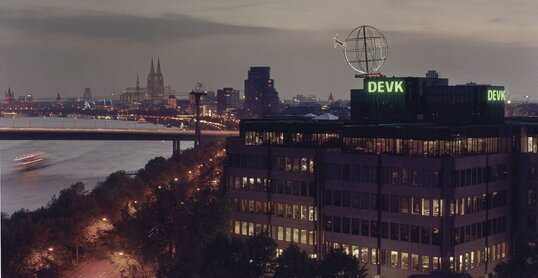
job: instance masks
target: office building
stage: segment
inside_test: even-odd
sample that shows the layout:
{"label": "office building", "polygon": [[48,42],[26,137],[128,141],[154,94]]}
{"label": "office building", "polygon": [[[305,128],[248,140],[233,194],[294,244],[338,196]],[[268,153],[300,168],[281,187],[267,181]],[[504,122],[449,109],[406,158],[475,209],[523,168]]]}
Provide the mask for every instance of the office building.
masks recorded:
{"label": "office building", "polygon": [[237,109],[239,106],[240,94],[239,90],[236,90],[232,88],[224,88],[220,90],[217,90],[217,114],[222,115],[226,113],[226,112],[230,110]]}
{"label": "office building", "polygon": [[473,277],[482,277],[492,272],[496,264],[510,256],[513,240],[517,233],[536,230],[536,188],[538,153],[538,124],[524,120],[504,119],[505,88],[498,86],[470,84],[451,86],[448,81],[431,74],[426,78],[413,77],[365,79],[363,89],[351,91],[351,121],[321,121],[303,117],[242,120],[240,128],[240,136],[227,139],[227,187],[233,208],[232,234],[244,236],[251,235],[259,230],[266,230],[276,240],[280,252],[293,242],[313,257],[321,259],[332,249],[341,248],[367,265],[369,274],[381,277],[402,277],[441,270],[470,273]]}
{"label": "office building", "polygon": [[274,80],[270,78],[270,67],[251,67],[248,73],[248,79],[245,80],[244,87],[245,100],[243,110],[243,118],[261,118],[272,115],[278,114],[279,110],[279,100],[278,93],[275,89],[274,84]]}

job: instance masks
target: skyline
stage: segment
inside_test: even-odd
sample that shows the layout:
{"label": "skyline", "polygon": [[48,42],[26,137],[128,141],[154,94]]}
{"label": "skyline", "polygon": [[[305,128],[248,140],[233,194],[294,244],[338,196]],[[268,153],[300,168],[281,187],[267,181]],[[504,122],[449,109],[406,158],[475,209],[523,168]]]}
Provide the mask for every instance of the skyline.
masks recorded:
{"label": "skyline", "polygon": [[336,33],[345,38],[350,31],[359,25],[373,25],[386,35],[389,45],[389,59],[380,72],[389,76],[423,76],[428,69],[435,69],[455,84],[470,82],[504,85],[508,91],[520,98],[524,95],[538,97],[535,80],[538,75],[538,38],[529,36],[538,30],[535,20],[538,5],[532,1],[492,1],[478,0],[454,5],[416,1],[384,1],[373,3],[340,2],[336,5],[319,1],[274,1],[268,2],[230,1],[225,4],[215,1],[200,3],[196,1],[160,1],[150,7],[143,1],[113,1],[103,5],[101,1],[72,1],[54,0],[40,1],[38,6],[28,0],[19,1],[5,0],[0,11],[0,50],[4,54],[1,59],[0,84],[5,92],[9,86],[18,96],[28,91],[38,97],[51,97],[59,91],[62,97],[81,96],[85,87],[91,87],[95,96],[117,93],[136,82],[136,75],[147,76],[149,60],[160,55],[165,85],[171,84],[178,93],[191,90],[197,81],[203,82],[209,91],[229,86],[242,90],[250,66],[270,66],[276,89],[285,99],[298,94],[314,94],[325,100],[331,90],[336,99],[349,99],[349,89],[360,88],[362,81],[354,78],[354,74],[345,62],[341,50],[332,48],[332,38]]}

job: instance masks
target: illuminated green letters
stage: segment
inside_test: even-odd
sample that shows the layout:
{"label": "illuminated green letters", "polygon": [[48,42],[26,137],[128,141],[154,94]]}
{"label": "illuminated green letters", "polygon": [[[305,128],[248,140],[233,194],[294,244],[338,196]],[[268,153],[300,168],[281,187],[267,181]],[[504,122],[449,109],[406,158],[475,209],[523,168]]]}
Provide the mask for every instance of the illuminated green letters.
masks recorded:
{"label": "illuminated green letters", "polygon": [[487,100],[490,101],[505,101],[505,92],[504,88],[500,87],[502,88],[489,88],[487,91]]}
{"label": "illuminated green letters", "polygon": [[405,93],[405,85],[404,80],[400,79],[370,79],[366,81],[366,88],[368,93]]}

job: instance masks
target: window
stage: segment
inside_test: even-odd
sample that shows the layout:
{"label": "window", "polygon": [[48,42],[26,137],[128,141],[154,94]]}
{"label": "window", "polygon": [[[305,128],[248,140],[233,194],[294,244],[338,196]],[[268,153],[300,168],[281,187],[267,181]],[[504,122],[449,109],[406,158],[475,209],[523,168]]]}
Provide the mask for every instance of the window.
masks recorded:
{"label": "window", "polygon": [[366,247],[362,247],[360,250],[360,260],[361,262],[366,264],[367,262],[368,264],[368,248]]}
{"label": "window", "polygon": [[419,243],[419,239],[420,229],[418,226],[411,225],[411,242],[415,243]]}
{"label": "window", "polygon": [[391,267],[397,268],[398,266],[398,252],[396,251],[391,251]]}
{"label": "window", "polygon": [[343,191],[342,194],[342,206],[345,207],[350,207],[350,200],[351,196],[349,191]]}
{"label": "window", "polygon": [[336,206],[341,206],[341,191],[335,190],[333,192],[333,205]]}
{"label": "window", "polygon": [[371,221],[371,234],[370,232],[371,237],[375,237],[379,236],[379,231],[377,223],[377,221]]}
{"label": "window", "polygon": [[422,256],[422,265],[421,270],[424,272],[429,272],[430,267],[429,264],[429,256]]}
{"label": "window", "polygon": [[350,218],[348,217],[343,217],[342,220],[342,232],[348,234],[350,233]]}
{"label": "window", "polygon": [[528,192],[528,196],[527,201],[528,199],[528,205],[534,205],[536,202],[536,190],[534,189],[529,189]]}
{"label": "window", "polygon": [[300,242],[303,244],[307,244],[308,242],[308,234],[307,230],[301,230],[301,238]]}
{"label": "window", "polygon": [[401,184],[406,185],[410,184],[409,183],[409,170],[406,168],[402,168],[401,171]]}
{"label": "window", "polygon": [[334,223],[333,227],[333,231],[336,232],[340,233],[341,231],[341,217],[337,216],[334,216],[333,219]]}
{"label": "window", "polygon": [[293,195],[300,196],[301,194],[301,183],[298,181],[294,181],[293,184]]}
{"label": "window", "polygon": [[381,249],[381,265],[385,266],[389,266],[389,250]]}
{"label": "window", "polygon": [[400,197],[400,212],[403,213],[409,213],[409,197]]}
{"label": "window", "polygon": [[418,254],[411,254],[411,260],[412,270],[416,271],[420,271],[420,267],[419,256]]}
{"label": "window", "polygon": [[360,206],[361,204],[361,209],[368,209],[370,208],[369,204],[370,206],[369,194],[364,192],[362,192],[361,195],[361,199]]}
{"label": "window", "polygon": [[441,269],[441,258],[439,257],[432,257],[432,271],[437,271]]}
{"label": "window", "polygon": [[398,240],[399,238],[399,224],[393,223],[391,223],[390,226],[390,239],[393,240]]}
{"label": "window", "polygon": [[375,265],[379,263],[378,261],[378,257],[377,250],[376,248],[372,248],[371,251],[371,263]]}
{"label": "window", "polygon": [[421,230],[421,243],[424,244],[430,244],[430,228],[428,227],[422,227]]}
{"label": "window", "polygon": [[307,172],[308,170],[308,159],[306,158],[301,158],[301,172]]}
{"label": "window", "polygon": [[358,219],[353,218],[351,221],[351,233],[355,235],[359,235],[360,229],[360,220]]}
{"label": "window", "polygon": [[416,169],[412,169],[412,178],[411,185],[414,186],[419,186],[420,184],[420,170]]}
{"label": "window", "polygon": [[286,228],[285,231],[285,241],[286,241],[290,242],[291,240],[292,232],[291,228]]}
{"label": "window", "polygon": [[286,218],[293,218],[293,206],[289,204],[286,204]]}
{"label": "window", "polygon": [[421,199],[419,198],[413,197],[411,198],[412,202],[412,214],[420,215],[421,203]]}
{"label": "window", "polygon": [[326,189],[325,192],[325,204],[328,205],[332,205],[332,190],[328,189]]}
{"label": "window", "polygon": [[308,196],[308,183],[303,181],[302,183],[301,181],[301,196]]}
{"label": "window", "polygon": [[441,238],[440,229],[438,228],[433,228],[432,231],[432,244],[435,245],[440,246],[441,244]]}
{"label": "window", "polygon": [[360,193],[358,192],[352,192],[351,197],[351,207],[354,208],[359,208],[360,206]]}
{"label": "window", "polygon": [[325,230],[328,231],[332,231],[333,227],[332,216],[326,215],[325,218]]}
{"label": "window", "polygon": [[400,227],[400,240],[403,241],[408,242],[409,240],[409,225],[405,224],[401,224]]}
{"label": "window", "polygon": [[391,184],[395,185],[400,183],[400,175],[399,177],[400,172],[398,168],[392,168],[391,171]]}
{"label": "window", "polygon": [[401,268],[402,270],[406,270],[409,269],[409,258],[408,253],[402,252],[401,255]]}
{"label": "window", "polygon": [[397,196],[391,195],[390,198],[390,211],[395,213],[399,212],[399,197]]}
{"label": "window", "polygon": [[299,229],[293,229],[293,242],[298,243],[299,243]]}
{"label": "window", "polygon": [[389,196],[383,194],[382,197],[382,201],[381,206],[382,204],[382,209],[383,211],[387,211],[388,213],[389,209]]}
{"label": "window", "polygon": [[382,238],[387,239],[388,239],[389,229],[389,227],[388,222],[382,222],[381,229],[381,234]]}
{"label": "window", "polygon": [[528,172],[529,178],[535,178],[536,176],[536,163],[530,162],[528,166]]}
{"label": "window", "polygon": [[432,214],[435,218],[436,217],[440,216],[441,207],[440,206],[440,200],[438,199],[433,199]]}
{"label": "window", "polygon": [[422,201],[422,215],[425,216],[430,216],[430,199],[427,199],[423,198]]}
{"label": "window", "polygon": [[308,206],[300,206],[301,212],[301,220],[308,220]]}
{"label": "window", "polygon": [[363,219],[359,222],[361,222],[361,236],[369,236],[369,220],[365,220]]}
{"label": "window", "polygon": [[285,191],[284,193],[288,195],[291,195],[292,193],[292,182],[290,181],[285,181]]}

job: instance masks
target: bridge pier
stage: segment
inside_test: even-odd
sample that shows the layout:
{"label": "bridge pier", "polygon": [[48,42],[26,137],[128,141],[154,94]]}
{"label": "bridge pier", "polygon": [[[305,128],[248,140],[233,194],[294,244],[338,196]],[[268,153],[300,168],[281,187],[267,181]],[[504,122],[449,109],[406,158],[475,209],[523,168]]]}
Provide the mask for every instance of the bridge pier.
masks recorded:
{"label": "bridge pier", "polygon": [[181,152],[180,143],[182,141],[178,140],[174,140],[172,141],[173,147],[173,155],[178,154]]}

